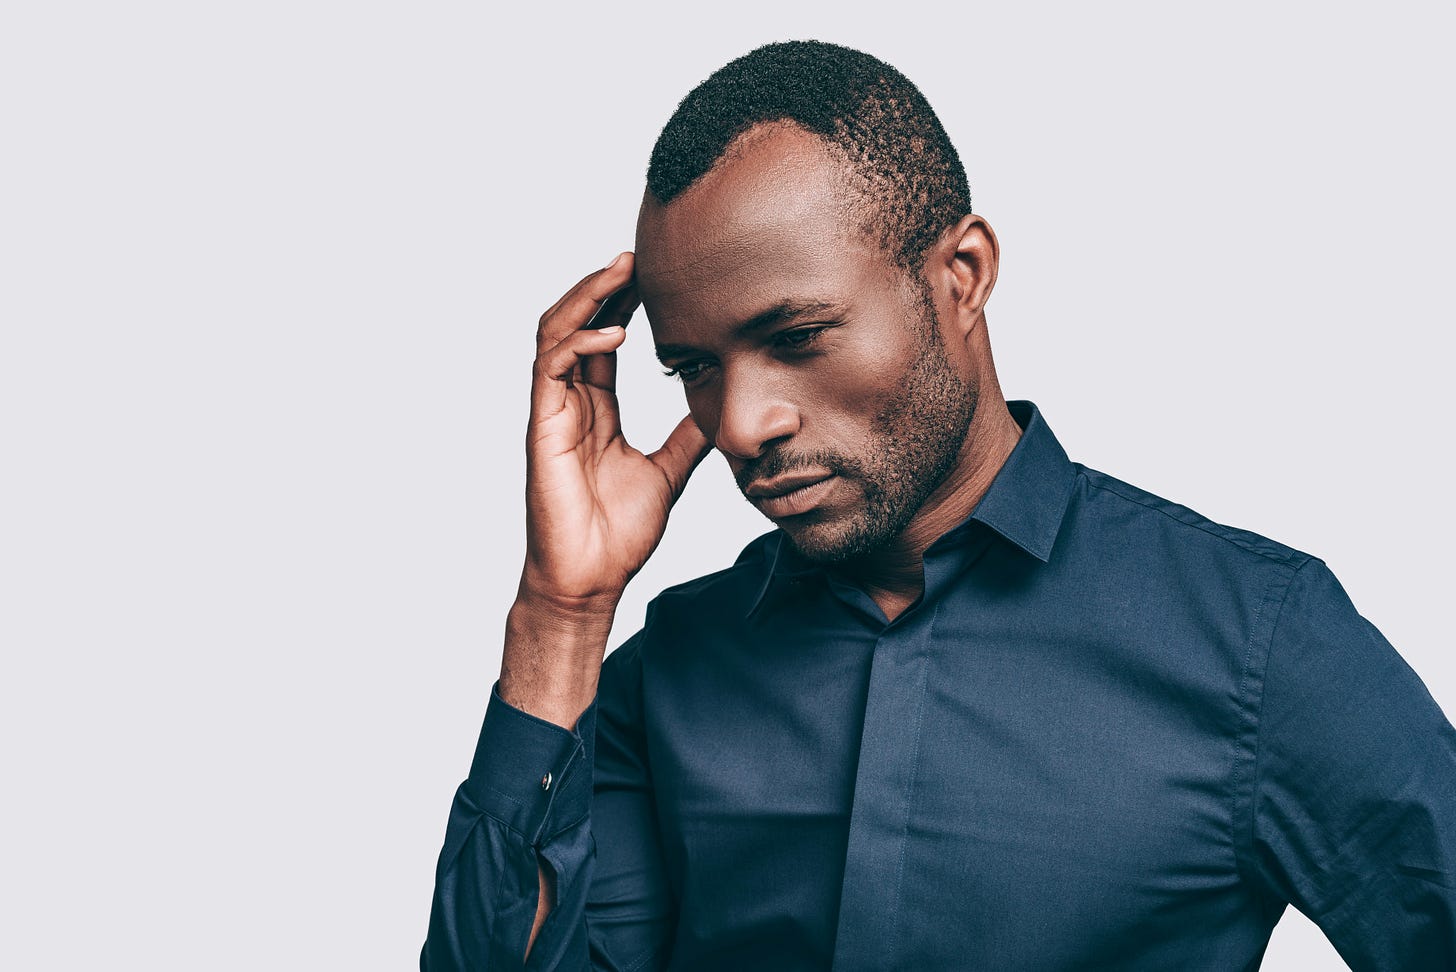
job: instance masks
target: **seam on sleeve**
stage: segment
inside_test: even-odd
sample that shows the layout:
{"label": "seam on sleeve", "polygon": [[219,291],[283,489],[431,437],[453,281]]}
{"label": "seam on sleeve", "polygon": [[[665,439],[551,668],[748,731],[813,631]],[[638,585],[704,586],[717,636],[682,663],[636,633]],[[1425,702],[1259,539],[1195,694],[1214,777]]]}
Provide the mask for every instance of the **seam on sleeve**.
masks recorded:
{"label": "seam on sleeve", "polygon": [[[570,830],[590,815],[590,807],[569,822],[554,828],[550,828],[555,802],[554,794],[542,813],[540,821],[534,827],[534,836],[519,829],[510,821],[477,804],[466,792],[463,799],[477,817],[488,819],[510,833],[518,837],[528,846],[538,848],[563,833]],[[485,784],[475,783],[479,789],[490,792],[519,808],[529,809],[528,805],[505,792]],[[561,782],[563,787],[577,764],[582,762],[580,749],[572,756]]]}
{"label": "seam on sleeve", "polygon": [[[509,821],[482,807],[476,806],[475,808],[479,815],[490,819],[520,837],[523,841],[530,842],[529,836],[518,829]],[[480,789],[491,793],[523,810],[530,808],[510,794],[486,784],[477,784]]]}
{"label": "seam on sleeve", "polygon": [[[509,822],[496,814],[481,806],[471,795],[463,782],[459,791],[459,801],[466,805],[477,819],[487,819],[529,844],[529,836],[518,829]],[[519,806],[519,802],[509,795],[486,785],[480,785],[480,789],[489,791]]]}
{"label": "seam on sleeve", "polygon": [[[1318,559],[1310,556],[1291,570],[1279,571],[1267,586],[1252,624],[1238,694],[1240,723],[1235,740],[1235,761],[1232,782],[1232,844],[1239,875],[1245,883],[1266,892],[1268,887],[1258,866],[1255,851],[1255,829],[1261,763],[1262,719],[1267,671],[1280,621],[1295,579],[1307,564]],[[1267,610],[1277,597],[1278,607],[1271,613]],[[1263,633],[1267,618],[1267,636]]]}
{"label": "seam on sleeve", "polygon": [[[561,779],[551,796],[541,820],[533,845],[539,846],[571,829],[590,816],[591,800],[585,801],[581,812],[568,822],[552,827],[552,823],[558,806],[558,799],[566,800],[560,795],[567,792],[580,774],[579,767],[586,764],[586,772],[590,774],[594,770],[587,758],[586,746],[580,742],[569,758]],[[589,787],[591,783],[589,779],[585,785]]]}
{"label": "seam on sleeve", "polygon": [[644,955],[623,968],[622,972],[643,972],[648,969],[657,967],[659,957],[664,954],[666,949],[666,945],[657,945],[648,950]]}

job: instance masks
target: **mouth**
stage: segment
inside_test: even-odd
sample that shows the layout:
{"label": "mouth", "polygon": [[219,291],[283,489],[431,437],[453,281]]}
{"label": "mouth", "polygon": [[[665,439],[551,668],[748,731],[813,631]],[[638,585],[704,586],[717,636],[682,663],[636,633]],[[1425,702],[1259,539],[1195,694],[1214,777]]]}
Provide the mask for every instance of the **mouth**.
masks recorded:
{"label": "mouth", "polygon": [[774,519],[798,515],[810,511],[822,501],[832,488],[837,477],[833,474],[814,473],[783,476],[751,483],[743,492],[749,499],[767,518]]}

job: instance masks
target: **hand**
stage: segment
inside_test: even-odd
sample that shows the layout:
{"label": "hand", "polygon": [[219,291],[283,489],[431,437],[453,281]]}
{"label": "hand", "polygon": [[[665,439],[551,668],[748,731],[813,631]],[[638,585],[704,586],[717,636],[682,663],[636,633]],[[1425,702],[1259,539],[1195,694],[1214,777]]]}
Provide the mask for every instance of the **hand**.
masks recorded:
{"label": "hand", "polygon": [[662,538],[669,511],[710,445],[691,418],[685,416],[658,451],[646,455],[629,445],[621,432],[615,388],[616,350],[625,338],[625,325],[638,303],[633,285],[633,255],[625,252],[609,266],[584,278],[540,318],[527,437],[527,552],[518,597],[509,614],[498,691],[508,704],[570,729],[595,694],[615,607],[629,579],[640,569]]}
{"label": "hand", "polygon": [[633,277],[634,255],[625,252],[607,267],[584,278],[540,317],[527,440],[527,552],[521,595],[563,609],[612,610],[629,580],[645,563],[662,538],[670,510],[711,445],[688,415],[683,418],[660,449],[647,455],[628,444],[621,430],[615,387],[617,349],[625,339],[625,326],[638,304]]}

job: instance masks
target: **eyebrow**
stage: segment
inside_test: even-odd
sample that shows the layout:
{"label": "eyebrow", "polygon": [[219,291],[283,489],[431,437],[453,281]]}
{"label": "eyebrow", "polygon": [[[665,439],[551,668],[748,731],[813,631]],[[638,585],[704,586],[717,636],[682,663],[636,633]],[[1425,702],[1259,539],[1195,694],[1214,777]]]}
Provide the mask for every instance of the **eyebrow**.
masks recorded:
{"label": "eyebrow", "polygon": [[[742,322],[734,330],[735,337],[745,337],[774,326],[808,316],[839,312],[839,305],[820,300],[790,298],[782,301]],[[664,363],[670,358],[687,356],[700,350],[694,346],[679,344],[658,344],[655,349],[658,359]]]}

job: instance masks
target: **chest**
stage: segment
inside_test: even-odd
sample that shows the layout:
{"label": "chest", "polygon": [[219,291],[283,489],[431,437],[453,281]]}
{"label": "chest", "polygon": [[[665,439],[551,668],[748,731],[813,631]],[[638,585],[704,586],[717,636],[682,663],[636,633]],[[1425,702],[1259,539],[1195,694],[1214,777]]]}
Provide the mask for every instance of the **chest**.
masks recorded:
{"label": "chest", "polygon": [[933,963],[972,947],[999,956],[1099,955],[1165,928],[1186,936],[1186,924],[1241,905],[1231,834],[1235,675],[1222,647],[1191,628],[1182,640],[1138,639],[1120,626],[1063,628],[970,616],[884,631],[840,631],[832,638],[778,646],[772,660],[738,646],[646,673],[649,747],[665,854],[681,902],[685,937],[703,942],[762,941],[771,933],[827,956],[846,949],[846,936],[869,936],[856,953],[886,948]]}

